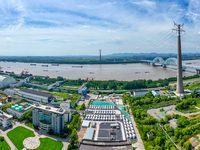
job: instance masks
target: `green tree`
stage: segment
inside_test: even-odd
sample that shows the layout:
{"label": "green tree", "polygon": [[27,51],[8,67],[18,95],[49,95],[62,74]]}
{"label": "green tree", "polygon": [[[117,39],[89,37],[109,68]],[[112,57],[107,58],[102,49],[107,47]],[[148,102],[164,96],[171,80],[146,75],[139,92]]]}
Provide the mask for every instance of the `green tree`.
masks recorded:
{"label": "green tree", "polygon": [[186,150],[190,150],[192,148],[192,144],[188,141],[186,141],[183,145]]}
{"label": "green tree", "polygon": [[85,103],[83,103],[80,108],[80,110],[84,110],[85,108]]}
{"label": "green tree", "polygon": [[162,150],[162,148],[158,145],[156,145],[154,149],[155,150]]}
{"label": "green tree", "polygon": [[70,141],[70,145],[71,143],[72,147],[76,146],[74,145],[78,143],[78,139],[77,130],[75,129],[73,129],[72,134],[70,136],[71,140]]}

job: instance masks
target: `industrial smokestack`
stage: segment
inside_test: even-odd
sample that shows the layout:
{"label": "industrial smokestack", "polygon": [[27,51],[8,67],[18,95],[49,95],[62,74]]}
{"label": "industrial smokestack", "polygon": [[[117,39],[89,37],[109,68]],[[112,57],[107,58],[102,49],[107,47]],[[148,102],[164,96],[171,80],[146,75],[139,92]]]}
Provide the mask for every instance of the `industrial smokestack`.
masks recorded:
{"label": "industrial smokestack", "polygon": [[100,63],[101,61],[101,49],[99,50],[100,54]]}

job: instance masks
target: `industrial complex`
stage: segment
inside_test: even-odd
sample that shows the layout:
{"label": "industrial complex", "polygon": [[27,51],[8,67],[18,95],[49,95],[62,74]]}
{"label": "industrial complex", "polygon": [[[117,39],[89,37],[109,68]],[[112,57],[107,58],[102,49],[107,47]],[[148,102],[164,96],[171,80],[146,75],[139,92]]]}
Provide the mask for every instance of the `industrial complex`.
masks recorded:
{"label": "industrial complex", "polygon": [[21,89],[23,90],[18,91],[18,95],[25,98],[31,99],[38,102],[44,103],[48,103],[53,100],[53,94],[50,94],[37,91],[25,89]]}

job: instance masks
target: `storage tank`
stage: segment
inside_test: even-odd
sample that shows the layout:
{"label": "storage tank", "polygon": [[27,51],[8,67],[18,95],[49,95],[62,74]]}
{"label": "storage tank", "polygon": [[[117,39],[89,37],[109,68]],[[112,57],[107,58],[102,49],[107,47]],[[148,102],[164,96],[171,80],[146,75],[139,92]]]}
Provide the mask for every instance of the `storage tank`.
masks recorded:
{"label": "storage tank", "polygon": [[15,107],[18,107],[18,104],[15,104]]}
{"label": "storage tank", "polygon": [[6,97],[2,97],[2,103],[6,103]]}
{"label": "storage tank", "polygon": [[15,107],[15,110],[20,111],[18,106],[16,109]]}
{"label": "storage tank", "polygon": [[23,107],[21,106],[19,106],[19,111],[23,110]]}
{"label": "storage tank", "polygon": [[12,109],[15,109],[15,106],[11,106]]}
{"label": "storage tank", "polygon": [[9,94],[8,98],[8,102],[11,102],[12,100],[12,98]]}

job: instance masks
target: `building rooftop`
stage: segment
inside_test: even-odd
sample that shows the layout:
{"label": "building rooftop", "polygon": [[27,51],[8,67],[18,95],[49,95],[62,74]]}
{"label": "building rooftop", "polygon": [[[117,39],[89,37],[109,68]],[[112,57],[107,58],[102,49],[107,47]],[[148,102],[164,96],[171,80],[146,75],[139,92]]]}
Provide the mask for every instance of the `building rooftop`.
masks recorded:
{"label": "building rooftop", "polygon": [[134,91],[135,93],[144,92],[148,92],[148,90],[142,90],[138,91]]}
{"label": "building rooftop", "polygon": [[41,105],[37,103],[38,104],[33,105],[33,107],[39,109],[51,112],[59,114],[64,114],[65,112],[65,110],[59,107],[59,108],[52,107],[44,105]]}
{"label": "building rooftop", "polygon": [[13,116],[6,113],[2,111],[0,111],[0,117],[2,120],[6,120],[13,117]]}
{"label": "building rooftop", "polygon": [[94,135],[94,128],[87,128],[86,132],[83,139],[90,140],[92,140]]}
{"label": "building rooftop", "polygon": [[18,111],[14,109],[10,108],[6,108],[8,109],[12,109],[11,110],[18,114],[21,114],[30,110],[34,107],[32,106],[30,106],[20,111]]}
{"label": "building rooftop", "polygon": [[53,96],[53,94],[45,93],[37,91],[25,89],[23,89],[19,91],[25,92],[31,94],[38,95],[39,96],[48,97],[48,98]]}

